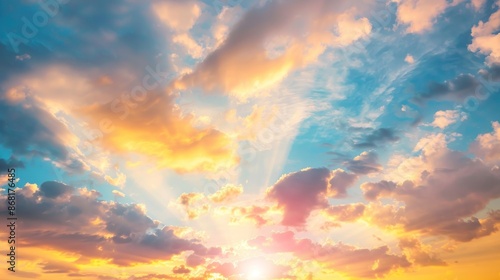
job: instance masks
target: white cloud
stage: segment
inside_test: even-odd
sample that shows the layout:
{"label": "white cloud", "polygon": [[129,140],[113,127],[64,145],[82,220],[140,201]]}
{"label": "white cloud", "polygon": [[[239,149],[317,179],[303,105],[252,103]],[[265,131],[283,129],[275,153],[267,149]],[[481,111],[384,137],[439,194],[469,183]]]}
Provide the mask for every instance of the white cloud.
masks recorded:
{"label": "white cloud", "polygon": [[432,126],[437,127],[443,129],[452,124],[457,122],[458,120],[463,121],[467,119],[467,115],[463,112],[459,112],[458,110],[447,110],[445,111],[439,111],[434,114],[434,120],[431,124]]}

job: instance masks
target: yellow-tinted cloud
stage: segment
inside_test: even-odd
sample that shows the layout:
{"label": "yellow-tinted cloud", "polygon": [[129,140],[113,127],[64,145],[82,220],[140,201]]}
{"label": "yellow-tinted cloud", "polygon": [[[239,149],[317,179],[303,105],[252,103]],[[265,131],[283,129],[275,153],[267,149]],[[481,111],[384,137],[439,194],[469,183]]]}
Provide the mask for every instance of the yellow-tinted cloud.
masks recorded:
{"label": "yellow-tinted cloud", "polygon": [[[177,80],[174,86],[180,89],[194,86],[201,87],[207,91],[222,91],[241,100],[245,100],[260,90],[276,83],[284,78],[290,71],[304,66],[315,61],[319,55],[323,53],[328,46],[347,44],[366,36],[371,32],[371,26],[366,18],[358,18],[358,11],[350,8],[349,2],[343,1],[337,3],[321,0],[308,1],[300,0],[272,2],[247,12],[231,31],[224,42],[190,73]],[[299,32],[295,27],[299,22],[305,25],[305,32]],[[339,30],[337,35],[330,32],[335,26]],[[273,45],[278,51],[268,48]],[[287,38],[284,40],[277,40],[277,38]]]}
{"label": "yellow-tinted cloud", "polygon": [[229,184],[222,187],[216,192],[208,197],[210,200],[216,203],[221,203],[225,202],[230,201],[238,197],[243,191],[243,187],[239,184],[238,186]]}

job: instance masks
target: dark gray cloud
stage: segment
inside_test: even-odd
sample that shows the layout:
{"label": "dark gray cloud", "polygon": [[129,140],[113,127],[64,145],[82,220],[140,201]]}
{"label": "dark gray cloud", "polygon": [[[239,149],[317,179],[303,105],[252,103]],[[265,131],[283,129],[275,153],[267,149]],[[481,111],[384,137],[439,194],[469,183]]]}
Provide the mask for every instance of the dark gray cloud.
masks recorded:
{"label": "dark gray cloud", "polygon": [[500,80],[500,64],[495,64],[490,67],[489,68],[480,70],[479,74],[480,74],[483,79],[487,82],[499,82]]}
{"label": "dark gray cloud", "polygon": [[414,101],[421,104],[431,100],[455,101],[460,102],[464,101],[467,97],[472,96],[476,93],[480,84],[476,77],[470,74],[460,74],[455,78],[449,81],[446,81],[443,83],[432,82],[428,87],[427,91],[418,95],[414,97]]}
{"label": "dark gray cloud", "polygon": [[24,163],[14,157],[10,157],[8,160],[0,158],[0,171],[1,169],[4,173],[8,168],[24,168]]}
{"label": "dark gray cloud", "polygon": [[367,151],[369,152],[364,152],[354,158],[354,159],[343,162],[343,165],[352,172],[356,174],[361,174],[361,175],[373,173],[378,172],[382,170],[382,166],[378,162],[378,154],[373,151]]}
{"label": "dark gray cloud", "polygon": [[362,139],[352,145],[356,148],[374,148],[385,145],[385,144],[397,141],[400,139],[396,134],[394,130],[390,128],[380,128],[374,130]]}
{"label": "dark gray cloud", "polygon": [[13,154],[20,156],[37,156],[49,158],[65,169],[70,171],[79,172],[87,170],[86,164],[68,151],[66,142],[71,137],[68,128],[45,109],[38,102],[31,100],[27,101],[22,104],[9,101],[5,92],[0,94],[0,110],[2,113],[0,116],[0,144],[11,150]]}
{"label": "dark gray cloud", "polygon": [[[108,70],[118,66],[125,67],[131,70],[137,69],[142,71],[146,65],[153,65],[157,60],[157,54],[168,51],[168,35],[157,25],[151,24],[151,20],[154,16],[149,6],[142,2],[110,0],[104,3],[94,0],[82,2],[78,1],[68,1],[64,4],[60,4],[53,17],[50,17],[46,24],[35,28],[34,37],[23,35],[24,17],[29,22],[33,23],[33,15],[43,10],[37,1],[18,1],[14,3],[0,3],[0,10],[10,12],[3,15],[0,21],[0,59],[9,63],[5,67],[10,66],[6,72],[0,71],[0,83],[3,75],[10,75],[32,67],[52,63],[61,63],[70,64],[75,67],[94,68],[98,66]],[[12,33],[24,38],[25,42],[16,45],[18,52],[12,47],[11,41]],[[29,61],[17,61],[16,56],[28,54],[32,57]]]}
{"label": "dark gray cloud", "polygon": [[51,198],[55,198],[69,194],[71,194],[75,189],[75,188],[59,182],[52,181],[48,181],[41,184],[40,189],[40,193],[45,197]]}

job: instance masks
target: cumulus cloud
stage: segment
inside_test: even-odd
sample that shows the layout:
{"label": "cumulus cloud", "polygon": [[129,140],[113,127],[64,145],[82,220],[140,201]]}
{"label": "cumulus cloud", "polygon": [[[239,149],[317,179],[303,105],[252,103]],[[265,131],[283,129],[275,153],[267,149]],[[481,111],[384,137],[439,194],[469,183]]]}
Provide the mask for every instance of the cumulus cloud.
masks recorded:
{"label": "cumulus cloud", "polygon": [[398,246],[403,250],[401,251],[405,252],[405,255],[409,257],[413,263],[423,266],[443,266],[447,263],[434,254],[429,246],[426,246],[420,242],[417,238],[411,237],[404,237],[400,239]]}
{"label": "cumulus cloud", "polygon": [[432,126],[437,127],[443,129],[454,123],[458,121],[463,121],[467,119],[467,117],[466,113],[458,111],[459,110],[447,110],[443,111],[437,111],[434,115],[434,120],[431,124]]}
{"label": "cumulus cloud", "polygon": [[236,185],[227,184],[229,185],[225,185],[218,190],[213,194],[207,197],[213,202],[216,203],[220,203],[227,202],[233,200],[239,196],[243,191],[243,187],[240,185],[236,186]]}
{"label": "cumulus cloud", "polygon": [[[291,1],[271,1],[263,5],[255,7],[247,12],[228,34],[224,42],[198,65],[193,72],[182,77],[175,83],[176,88],[201,87],[206,91],[224,91],[244,101],[258,90],[266,87],[284,78],[290,71],[304,66],[314,61],[327,47],[336,44],[348,44],[365,37],[371,32],[371,26],[368,20],[359,15],[363,13],[359,7],[366,9],[370,6],[369,2],[365,2],[356,9],[347,1],[332,1],[316,0],[312,1],[295,0]],[[287,38],[275,47],[281,50],[277,56],[269,56],[268,43],[280,37]],[[300,31],[295,28],[299,22],[304,26],[304,30]],[[330,32],[336,27],[338,34]],[[245,71],[241,72],[241,65],[245,65]]]}
{"label": "cumulus cloud", "polygon": [[[416,172],[418,176],[407,176],[408,179],[399,182],[389,181],[369,182],[361,185],[366,199],[373,201],[383,198],[391,198],[404,204],[399,208],[387,208],[390,222],[402,225],[408,231],[414,231],[434,235],[444,235],[459,241],[467,241],[491,234],[497,230],[498,218],[497,210],[489,212],[484,219],[479,219],[474,216],[486,207],[490,201],[500,197],[500,172],[498,168],[492,168],[479,159],[472,159],[460,152],[448,149],[446,145],[446,138],[441,133],[423,139],[417,144],[416,151],[421,151],[421,155],[405,160],[412,163],[412,172]],[[422,208],[422,201],[426,201],[426,206]]]}
{"label": "cumulus cloud", "polygon": [[266,215],[270,208],[265,206],[250,205],[252,206],[237,206],[229,208],[230,213],[231,217],[231,222],[235,223],[244,220],[248,220],[253,222],[259,227],[269,223],[269,221]]}
{"label": "cumulus cloud", "polygon": [[500,122],[492,122],[493,131],[491,133],[487,133],[483,134],[477,136],[475,140],[471,145],[471,150],[475,155],[484,160],[488,162],[496,162],[500,161]]}
{"label": "cumulus cloud", "polygon": [[486,2],[486,0],[471,0],[472,7],[473,7],[475,11],[477,11],[481,9]]}
{"label": "cumulus cloud", "polygon": [[[156,161],[158,167],[174,169],[179,172],[191,172],[212,171],[235,164],[238,160],[235,152],[234,141],[223,133],[211,127],[199,128],[194,127],[191,116],[183,116],[175,102],[176,95],[162,92],[160,84],[166,72],[150,68],[151,72],[145,76],[147,81],[144,85],[127,82],[130,88],[124,86],[110,87],[94,81],[101,75],[64,66],[50,66],[41,71],[36,70],[15,80],[12,84],[21,84],[36,93],[47,109],[56,113],[63,113],[86,122],[88,126],[83,128],[83,135],[79,135],[82,143],[78,142],[75,134],[48,113],[34,107],[24,108],[26,122],[39,123],[35,129],[23,132],[34,134],[29,137],[21,137],[27,141],[35,141],[50,131],[50,135],[39,140],[32,146],[41,145],[51,148],[51,158],[63,158],[60,163],[78,167],[78,161],[71,158],[65,150],[65,145],[81,146],[81,151],[92,150],[88,146],[95,146],[118,155],[127,156],[133,153],[143,155]],[[108,177],[107,181],[116,185],[124,184],[125,176],[116,178]],[[113,79],[121,81],[126,80],[129,73],[124,74],[120,72],[114,73]],[[21,141],[17,141],[16,146],[27,146]],[[20,108],[20,105],[9,105],[9,108]],[[12,132],[5,135],[17,135]],[[56,94],[62,92],[71,94]],[[157,84],[153,88],[150,84]],[[102,91],[107,93],[103,97]],[[152,89],[147,90],[144,86]]]}
{"label": "cumulus cloud", "polygon": [[183,208],[187,215],[188,219],[195,219],[199,218],[202,214],[207,212],[209,209],[209,205],[205,203],[206,199],[202,193],[184,193],[177,199],[177,203]]}
{"label": "cumulus cloud", "polygon": [[344,197],[346,194],[346,189],[352,185],[356,176],[339,169],[331,171],[326,168],[308,168],[297,172],[284,175],[271,187],[268,189],[266,194],[268,198],[276,202],[279,208],[283,209],[283,217],[281,224],[288,226],[304,226],[307,219],[312,211],[323,208],[328,206],[327,197]]}
{"label": "cumulus cloud", "polygon": [[309,239],[296,239],[295,234],[291,231],[273,233],[270,237],[260,236],[248,241],[248,245],[256,247],[267,253],[276,253],[289,252],[304,260],[313,260],[320,263],[324,268],[342,272],[353,277],[370,278],[382,277],[394,270],[401,268],[406,268],[411,265],[405,256],[399,256],[390,253],[388,247],[384,246],[372,249],[364,249],[340,243],[336,244],[323,244],[316,243]]}
{"label": "cumulus cloud", "polygon": [[[500,29],[500,9],[490,15],[489,19],[485,22],[481,21],[471,29],[472,42],[468,47],[469,50],[473,52],[478,52],[487,56],[487,61],[491,66],[491,64],[500,63],[500,34],[497,33]],[[500,8],[500,1],[496,1],[495,5]]]}
{"label": "cumulus cloud", "polygon": [[406,28],[406,32],[411,33],[421,33],[430,30],[434,24],[437,17],[443,13],[448,7],[461,1],[454,1],[450,2],[445,0],[393,0],[393,2],[398,2],[397,17],[399,23],[407,26]]}
{"label": "cumulus cloud", "polygon": [[351,222],[356,220],[362,217],[366,208],[364,204],[360,203],[355,204],[335,205],[330,206],[324,210],[324,213],[335,222]]}
{"label": "cumulus cloud", "polygon": [[[19,218],[20,225],[23,229],[23,234],[19,236],[19,241],[27,248],[33,247],[46,248],[78,255],[80,263],[87,263],[94,259],[99,259],[119,265],[129,265],[133,263],[149,263],[158,260],[167,260],[174,256],[186,251],[190,251],[205,257],[213,256],[221,253],[220,248],[208,247],[203,246],[198,240],[183,239],[176,234],[173,227],[163,226],[146,215],[145,207],[138,204],[124,204],[102,201],[98,192],[85,189],[79,189],[58,182],[48,181],[39,186],[31,184],[20,189],[16,192],[18,209],[16,214]],[[0,200],[5,202],[7,196],[2,196]]]}

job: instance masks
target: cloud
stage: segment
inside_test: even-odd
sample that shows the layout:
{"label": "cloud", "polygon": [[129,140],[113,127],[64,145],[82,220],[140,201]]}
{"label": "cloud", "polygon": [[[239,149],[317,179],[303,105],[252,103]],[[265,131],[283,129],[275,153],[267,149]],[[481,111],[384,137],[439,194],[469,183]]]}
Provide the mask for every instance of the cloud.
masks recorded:
{"label": "cloud", "polygon": [[[490,211],[483,220],[473,216],[485,208],[490,201],[500,197],[500,170],[486,165],[480,159],[472,159],[460,152],[448,149],[446,145],[446,139],[443,134],[436,134],[421,140],[417,145],[415,151],[422,151],[419,156],[406,159],[413,166],[412,170],[417,176],[407,174],[406,179],[400,182],[388,181],[383,180],[375,183],[368,182],[361,185],[366,199],[373,201],[383,198],[391,198],[397,202],[401,202],[403,206],[399,208],[385,208],[388,223],[402,225],[406,231],[414,231],[431,235],[444,235],[458,241],[467,241],[491,234],[497,230],[498,216],[497,211]],[[422,201],[426,201],[426,206],[422,208]]]}
{"label": "cloud", "polygon": [[500,161],[500,122],[492,122],[493,131],[491,133],[487,133],[483,134],[477,136],[475,140],[471,145],[470,149],[475,155],[484,160],[488,162],[496,162]]}
{"label": "cloud", "polygon": [[206,213],[209,209],[209,205],[205,203],[206,199],[202,193],[184,193],[177,199],[177,203],[182,206],[187,215],[188,219],[195,219],[199,218],[201,214]]}
{"label": "cloud", "polygon": [[480,85],[479,81],[471,74],[460,74],[455,78],[449,81],[445,81],[444,83],[438,83],[434,82],[429,85],[427,92],[415,96],[414,100],[419,103],[422,103],[431,100],[456,101],[463,102],[468,96],[473,96]]}
{"label": "cloud", "polygon": [[187,31],[191,29],[201,14],[201,8],[197,1],[185,1],[161,0],[159,1],[153,1],[152,10],[153,12],[159,20],[170,28],[177,31]]}
{"label": "cloud", "polygon": [[266,196],[277,203],[278,207],[283,210],[283,217],[281,224],[287,226],[294,226],[301,227],[305,225],[307,219],[312,211],[327,207],[328,205],[327,197],[344,197],[346,194],[346,190],[354,181],[355,175],[347,173],[341,169],[331,171],[326,168],[307,168],[300,171],[283,175],[274,185],[267,189]]}
{"label": "cloud", "polygon": [[243,220],[249,220],[254,222],[259,227],[269,223],[269,220],[265,217],[268,212],[270,208],[266,206],[260,206],[252,205],[250,206],[237,206],[229,208],[231,216],[231,222],[235,223],[236,222],[240,222]]}
{"label": "cloud", "polygon": [[309,239],[296,239],[292,231],[274,233],[269,237],[260,236],[246,242],[251,246],[256,247],[267,253],[276,253],[289,252],[302,259],[307,260],[313,260],[321,264],[324,269],[333,269],[334,271],[341,272],[353,277],[370,278],[382,277],[394,270],[401,268],[406,268],[411,265],[408,261],[405,256],[398,256],[389,253],[389,248],[385,246],[372,249],[363,249],[341,243],[335,244],[327,244],[323,245],[316,243]]}
{"label": "cloud", "polygon": [[458,110],[447,110],[443,111],[437,111],[434,115],[434,120],[431,124],[432,126],[437,127],[443,129],[454,123],[458,121],[463,121],[467,119],[467,115],[463,112],[459,112]]}
{"label": "cloud", "polygon": [[407,256],[411,259],[413,263],[423,266],[442,266],[447,265],[445,261],[441,259],[431,252],[431,248],[422,244],[417,238],[408,237],[404,237],[400,239],[400,240],[398,245],[405,254]]}
{"label": "cloud", "polygon": [[[142,84],[128,81],[133,73],[113,72],[112,80],[124,82],[117,87],[97,82],[101,76],[91,71],[85,71],[59,65],[54,65],[43,70],[38,69],[13,81],[12,84],[21,84],[32,92],[36,92],[38,100],[43,100],[44,105],[52,112],[70,116],[89,125],[85,127],[71,123],[82,131],[70,130],[48,113],[40,110],[35,112],[37,122],[45,120],[43,124],[37,124],[37,128],[24,133],[41,133],[26,138],[36,140],[46,134],[52,134],[36,142],[48,147],[57,146],[51,149],[63,155],[52,155],[51,158],[63,157],[65,145],[80,146],[81,150],[94,152],[101,148],[116,155],[127,156],[138,154],[154,160],[160,168],[170,168],[178,172],[195,172],[214,171],[220,168],[231,166],[238,162],[234,140],[212,127],[196,128],[192,122],[192,116],[184,116],[175,103],[176,95],[162,92],[161,81],[169,74],[161,69],[150,69],[149,73],[143,76]],[[107,177],[111,184],[124,184],[124,176],[116,178]],[[64,165],[78,164],[76,158],[69,162],[66,155]],[[56,94],[72,92],[72,95]],[[35,107],[23,110],[34,111]],[[27,112],[25,119],[31,115]],[[77,138],[73,133],[77,134],[81,142]],[[21,145],[22,141],[16,144]]]}
{"label": "cloud", "polygon": [[309,168],[297,172],[284,175],[271,187],[267,191],[267,197],[277,202],[279,207],[284,210],[282,224],[288,226],[303,226],[312,211],[316,209],[322,208],[327,206],[326,196],[331,175],[330,170],[323,168]]}
{"label": "cloud", "polygon": [[349,173],[341,169],[338,169],[331,171],[331,177],[329,182],[328,197],[335,198],[343,198],[347,197],[347,188],[351,187],[358,178],[355,174]]}
{"label": "cloud", "polygon": [[407,54],[404,60],[406,62],[410,64],[413,64],[415,61],[413,56],[409,54]]}
{"label": "cloud", "polygon": [[227,184],[229,185],[225,185],[218,190],[213,194],[207,197],[213,202],[216,203],[222,203],[227,202],[233,200],[239,196],[243,191],[243,187],[240,185],[236,186],[236,185]]}
{"label": "cloud", "polygon": [[[342,43],[348,44],[356,40],[366,37],[371,32],[371,26],[367,19],[359,16],[361,7],[367,11],[369,5],[368,1],[354,9],[352,3],[345,1],[332,1],[316,0],[312,1],[295,0],[291,1],[272,1],[249,10],[231,30],[222,44],[206,57],[204,61],[197,65],[193,72],[182,77],[174,84],[176,88],[201,87],[207,92],[222,91],[236,97],[241,100],[245,100],[259,90],[267,87],[281,80],[294,70],[312,63],[327,47]],[[268,44],[279,38],[284,38],[282,42],[270,50]],[[278,55],[269,56],[275,49],[279,49]],[[305,27],[303,31],[296,28],[298,23]],[[335,35],[331,32],[336,26],[339,33]],[[245,71],[241,72],[241,65],[245,65]]]}
{"label": "cloud", "polygon": [[430,30],[434,24],[437,17],[440,15],[452,4],[445,0],[394,0],[393,2],[398,2],[397,17],[399,24],[407,25],[406,32],[411,33],[421,33]]}
{"label": "cloud", "polygon": [[[471,29],[472,42],[468,47],[469,50],[473,52],[478,52],[487,56],[487,63],[491,65],[491,64],[500,63],[500,35],[497,33],[500,29],[500,9],[497,9],[497,11],[491,14],[489,18],[486,22],[481,21]],[[496,1],[495,5],[500,8],[500,1]]]}
{"label": "cloud", "polygon": [[[17,99],[12,100],[12,95],[8,96],[10,91],[0,93],[0,110],[4,113],[0,117],[0,144],[9,149],[18,156],[39,156],[45,158],[50,158],[57,165],[69,171],[78,172],[89,170],[89,166],[82,160],[78,154],[67,147],[74,147],[77,140],[75,136],[70,132],[67,126],[52,114],[41,104],[32,98],[23,100],[22,104],[17,102]],[[11,121],[15,120],[15,126]]]}
{"label": "cloud", "polygon": [[53,181],[48,181],[43,183],[40,187],[40,192],[44,197],[51,198],[55,198],[67,195],[70,195],[76,189],[72,187],[62,183]]}
{"label": "cloud", "polygon": [[113,190],[112,193],[115,197],[121,197],[121,198],[125,197],[125,194],[122,192],[115,190]]}
{"label": "cloud", "polygon": [[324,210],[324,213],[335,222],[350,222],[355,221],[363,216],[365,209],[365,205],[361,203],[355,203],[357,204],[334,205],[330,206]]}
{"label": "cloud", "polygon": [[191,270],[182,265],[183,266],[177,266],[173,268],[172,272],[175,274],[186,274],[190,273]]}
{"label": "cloud", "polygon": [[10,168],[24,168],[25,166],[23,162],[14,157],[10,157],[8,160],[1,158],[0,159],[0,170],[4,170],[4,171]]}
{"label": "cloud", "polygon": [[[150,263],[159,260],[168,260],[173,256],[189,250],[201,256],[211,257],[221,253],[220,248],[203,246],[198,240],[184,239],[175,234],[175,228],[161,225],[147,216],[144,206],[137,204],[124,204],[102,201],[98,192],[85,189],[78,189],[61,183],[49,181],[42,184],[39,189],[36,185],[28,185],[16,191],[17,213],[23,232],[18,238],[25,248],[33,247],[50,249],[65,253],[71,253],[79,257],[78,263],[89,263],[93,260],[98,259],[121,266],[127,266],[133,263]],[[0,200],[5,202],[7,196],[2,196]]]}
{"label": "cloud", "polygon": [[480,70],[479,73],[482,77],[483,78],[487,80],[485,81],[492,82],[499,82],[500,80],[500,64],[494,64],[489,67],[489,68]]}
{"label": "cloud", "polygon": [[486,0],[471,0],[472,7],[473,7],[475,11],[477,11],[481,9],[484,5],[486,2]]}
{"label": "cloud", "polygon": [[359,148],[373,148],[384,145],[384,144],[398,141],[399,139],[394,130],[390,128],[379,128],[374,130],[363,139],[353,144],[354,147]]}
{"label": "cloud", "polygon": [[383,168],[378,162],[378,154],[373,151],[365,151],[360,154],[353,159],[342,163],[343,165],[352,172],[356,174],[367,174],[380,172]]}

